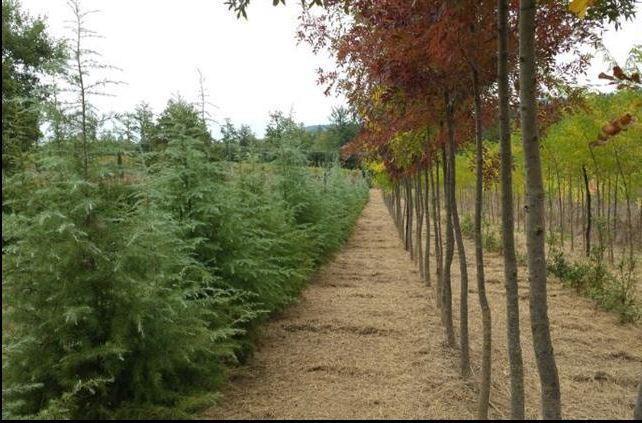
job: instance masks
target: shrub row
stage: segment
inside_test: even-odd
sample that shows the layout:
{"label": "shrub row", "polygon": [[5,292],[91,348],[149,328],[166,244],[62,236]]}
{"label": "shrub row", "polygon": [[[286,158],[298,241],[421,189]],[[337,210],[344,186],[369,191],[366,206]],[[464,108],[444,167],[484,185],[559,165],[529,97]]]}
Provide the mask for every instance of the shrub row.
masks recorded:
{"label": "shrub row", "polygon": [[213,400],[226,368],[246,356],[250,348],[248,334],[262,318],[292,301],[318,265],[345,240],[367,198],[367,186],[360,175],[337,168],[324,169],[321,176],[310,171],[297,148],[281,148],[278,160],[270,165],[244,163],[233,165],[210,161],[196,139],[177,135],[161,152],[137,156],[126,169],[94,162],[87,174],[74,158],[71,145],[43,146],[26,170],[3,180],[3,417],[52,418],[186,417]]}
{"label": "shrub row", "polygon": [[638,321],[642,316],[642,308],[636,298],[636,281],[632,272],[626,270],[635,268],[624,261],[620,264],[619,272],[616,274],[608,270],[602,261],[600,253],[595,251],[587,262],[571,262],[565,258],[563,252],[556,250],[552,250],[549,255],[548,262],[548,270],[560,279],[562,283],[574,288],[577,292],[594,300],[604,309],[616,312],[623,323]]}
{"label": "shrub row", "polygon": [[[562,251],[551,246],[551,250],[548,257],[548,270],[560,279],[564,284],[574,288],[577,292],[594,300],[604,309],[616,312],[623,323],[638,321],[642,316],[642,308],[637,300],[636,283],[634,272],[635,266],[626,259],[621,262],[616,273],[608,270],[602,260],[603,253],[594,250],[589,261],[574,263],[567,260]],[[482,222],[482,243],[485,250],[503,255],[502,240],[493,227],[486,222]],[[474,238],[474,224],[472,218],[468,215],[464,215],[461,224],[462,232],[466,237]],[[526,256],[518,251],[517,260],[520,265],[526,265]]]}

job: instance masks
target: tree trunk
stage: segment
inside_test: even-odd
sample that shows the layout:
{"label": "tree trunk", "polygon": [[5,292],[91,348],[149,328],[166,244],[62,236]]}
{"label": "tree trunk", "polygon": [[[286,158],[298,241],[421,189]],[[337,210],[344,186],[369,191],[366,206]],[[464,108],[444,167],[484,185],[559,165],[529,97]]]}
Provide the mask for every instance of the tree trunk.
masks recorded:
{"label": "tree trunk", "polygon": [[619,189],[618,188],[620,180],[620,174],[616,172],[615,177],[615,186],[612,188],[616,191],[613,194],[613,233],[614,243],[617,244],[617,227],[618,229],[617,220],[618,219],[617,212],[617,194]]}
{"label": "tree trunk", "polygon": [[638,386],[638,392],[636,404],[635,406],[633,419],[638,421],[642,420],[642,380],[641,380]]}
{"label": "tree trunk", "polygon": [[412,191],[411,182],[410,178],[406,178],[405,182],[406,190],[406,200],[408,204],[407,211],[406,236],[406,250],[410,252],[411,260],[415,260],[414,252],[413,237],[413,212],[414,204]]}
{"label": "tree trunk", "polygon": [[612,202],[611,201],[612,193],[611,189],[612,183],[611,179],[609,176],[607,187],[607,200],[606,227],[606,231],[608,239],[609,260],[612,265],[614,262],[613,239],[613,234],[610,230],[611,226],[611,213],[612,209],[611,206]]}
{"label": "tree trunk", "polygon": [[621,176],[622,176],[622,180],[627,207],[627,231],[626,229],[627,237],[626,236],[629,249],[629,266],[633,266],[634,253],[633,246],[632,222],[631,201],[631,192],[630,188],[631,186],[630,179],[627,185],[626,177],[621,166],[617,150],[615,150],[616,163]]}
{"label": "tree trunk", "polygon": [[485,284],[481,226],[482,218],[483,179],[482,168],[483,159],[482,140],[481,101],[479,92],[477,71],[473,67],[472,72],[475,113],[476,157],[476,180],[474,225],[475,229],[475,247],[477,282],[478,295],[482,318],[483,335],[480,389],[477,418],[481,420],[488,420],[488,414],[491,380],[491,347],[492,337],[491,314],[485,290]]}
{"label": "tree trunk", "polygon": [[416,256],[419,268],[420,276],[422,282],[425,282],[425,277],[424,258],[422,240],[423,218],[423,206],[424,202],[422,196],[421,175],[421,171],[416,174],[415,194],[416,224]]}
{"label": "tree trunk", "polygon": [[455,344],[454,332],[452,316],[451,268],[454,252],[454,244],[451,205],[449,198],[450,194],[449,173],[450,164],[447,158],[446,147],[442,145],[443,166],[444,206],[446,214],[446,231],[445,235],[446,243],[446,247],[444,257],[444,263],[442,271],[441,294],[441,305],[442,323],[444,327],[446,340],[448,345],[454,348]]}
{"label": "tree trunk", "polygon": [[591,196],[589,188],[589,182],[588,177],[585,166],[583,164],[582,169],[586,194],[586,215],[585,242],[585,253],[587,257],[590,255],[591,245],[591,228],[592,224],[591,207]]}
{"label": "tree trunk", "polygon": [[553,228],[554,217],[553,219],[552,195],[552,184],[551,169],[549,164],[548,169],[548,189],[544,191],[547,198],[548,211],[547,216],[548,216],[549,226],[548,233],[552,235],[554,231]]}
{"label": "tree trunk", "polygon": [[530,294],[530,315],[533,343],[540,378],[542,418],[547,419],[561,419],[561,402],[559,378],[550,333],[550,327],[548,315],[546,278],[545,243],[544,195],[537,125],[536,69],[535,56],[535,30],[536,0],[520,0],[519,33],[519,66],[521,126],[526,175],[526,212],[527,248]]}
{"label": "tree trunk", "polygon": [[573,186],[572,182],[573,180],[572,176],[569,176],[569,189],[568,193],[569,207],[568,207],[570,219],[569,220],[569,227],[571,247],[571,251],[574,251],[574,241],[575,237],[574,224],[574,213],[575,207],[574,209],[573,194]]}
{"label": "tree trunk", "polygon": [[[436,185],[432,170],[430,173],[430,179],[432,195],[433,215],[433,226],[435,237],[435,256],[437,283],[436,295],[438,299],[437,303],[438,307],[441,307],[441,294],[442,290],[441,285],[441,279],[443,272],[442,268],[443,248],[441,229],[439,199],[439,189],[438,180]],[[438,170],[439,166],[437,162],[435,162],[434,171],[438,179],[439,172]]]}
{"label": "tree trunk", "polygon": [[[633,232],[632,218],[631,205],[630,181],[630,179],[628,185],[624,184],[626,198],[627,208],[627,235],[629,250],[629,265],[633,267],[634,259]],[[623,183],[625,179],[623,176]]]}
{"label": "tree trunk", "polygon": [[578,207],[581,213],[581,233],[582,231],[581,238],[582,238],[584,245],[585,250],[586,248],[586,240],[584,230],[585,232],[586,224],[586,210],[584,206],[585,202],[585,189],[580,187],[580,203],[579,207]]}
{"label": "tree trunk", "polygon": [[404,207],[404,217],[403,234],[404,248],[407,252],[411,249],[409,247],[410,237],[409,235],[411,222],[412,212],[411,205],[411,201],[409,197],[409,192],[408,183],[407,179],[403,179],[403,185]]}
{"label": "tree trunk", "polygon": [[431,233],[430,228],[429,207],[430,209],[429,198],[429,180],[428,173],[429,171],[427,167],[424,171],[424,206],[423,204],[424,211],[426,231],[426,237],[424,255],[424,269],[425,281],[428,286],[431,286],[430,263],[430,239]]}
{"label": "tree trunk", "polygon": [[397,216],[397,228],[399,233],[399,237],[403,240],[403,234],[402,230],[403,224],[403,211],[401,203],[401,187],[398,181],[395,185],[395,197]]}
{"label": "tree trunk", "polygon": [[82,154],[83,174],[86,179],[88,176],[88,140],[87,134],[88,130],[87,125],[87,112],[86,91],[84,81],[84,77],[85,73],[82,64],[81,34],[83,33],[83,29],[81,27],[81,16],[76,4],[75,14],[76,12],[77,33],[75,54],[78,76],[78,82],[80,98],[81,114],[81,142]]}
{"label": "tree trunk", "polygon": [[457,247],[460,270],[460,350],[460,370],[463,378],[469,377],[471,372],[470,365],[469,337],[468,322],[468,284],[467,263],[460,225],[456,199],[455,166],[455,144],[453,114],[453,104],[451,99],[447,106],[446,119],[448,135],[449,174],[450,178],[449,185],[449,189],[452,219],[452,225]]}
{"label": "tree trunk", "polygon": [[[517,263],[515,250],[514,229],[511,141],[509,100],[510,96],[508,78],[508,0],[498,0],[498,75],[501,172],[502,234],[504,257],[504,274],[506,294],[507,343],[510,368],[511,420],[524,420],[524,380],[520,330],[518,286],[517,277]],[[518,222],[519,220],[519,210],[520,196],[518,196]]]}
{"label": "tree trunk", "polygon": [[558,188],[558,197],[559,219],[560,245],[561,249],[564,249],[564,213],[563,202],[562,183],[562,179],[560,175],[559,169],[556,161],[556,176]]}

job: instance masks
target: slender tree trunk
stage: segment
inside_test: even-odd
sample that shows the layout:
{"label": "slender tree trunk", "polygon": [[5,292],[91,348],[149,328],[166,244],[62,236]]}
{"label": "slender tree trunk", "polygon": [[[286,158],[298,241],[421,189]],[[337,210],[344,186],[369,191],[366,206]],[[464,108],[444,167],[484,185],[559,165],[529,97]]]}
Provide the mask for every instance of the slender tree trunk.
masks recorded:
{"label": "slender tree trunk", "polygon": [[124,178],[124,173],[123,160],[122,155],[123,157],[123,153],[122,151],[118,151],[117,154],[117,165],[119,177],[122,179]]}
{"label": "slender tree trunk", "polygon": [[428,174],[429,170],[427,167],[424,171],[424,206],[423,204],[424,211],[426,231],[426,237],[424,255],[424,269],[425,281],[428,286],[432,285],[431,284],[430,263],[430,236],[431,238],[429,211],[430,206],[429,201],[429,179]]}
{"label": "slender tree trunk", "polygon": [[[633,263],[634,252],[633,237],[632,213],[631,210],[631,200],[630,185],[631,181],[629,180],[628,188],[626,184],[624,185],[625,189],[626,200],[627,206],[627,235],[629,250],[629,262],[631,266]],[[623,182],[625,179],[623,176]]]}
{"label": "slender tree trunk", "polygon": [[634,253],[633,246],[633,234],[631,204],[631,183],[629,177],[629,182],[627,185],[626,177],[621,166],[617,150],[615,150],[616,163],[621,176],[625,195],[626,198],[627,210],[627,241],[629,249],[629,265],[632,266],[633,264]]}
{"label": "slender tree trunk", "polygon": [[615,175],[615,186],[613,187],[615,191],[613,194],[613,233],[614,243],[617,244],[617,229],[618,227],[617,222],[618,218],[617,211],[617,196],[620,176],[617,172]]}
{"label": "slender tree trunk", "polygon": [[425,283],[425,277],[424,258],[422,241],[423,217],[423,206],[424,202],[422,196],[421,176],[421,172],[418,172],[415,177],[416,181],[415,186],[415,194],[416,202],[415,200],[416,216],[416,257],[418,262],[421,280]]}
{"label": "slender tree trunk", "polygon": [[411,261],[415,259],[414,254],[412,229],[413,227],[413,203],[411,183],[410,178],[406,178],[405,182],[406,194],[407,209],[406,232],[406,250],[410,252]]}
{"label": "slender tree trunk", "polygon": [[401,188],[400,186],[401,192],[401,199],[403,203],[403,209],[402,226],[401,230],[402,234],[402,239],[404,243],[404,249],[407,250],[407,236],[408,214],[408,207],[409,205],[407,197],[407,189],[405,180],[402,179],[400,182]]}
{"label": "slender tree trunk", "polygon": [[81,136],[82,160],[84,177],[88,178],[88,164],[87,113],[86,92],[84,82],[84,71],[82,66],[81,53],[82,55],[81,44],[81,35],[83,30],[81,26],[82,18],[78,9],[78,5],[76,5],[75,9],[77,25],[77,32],[75,56],[77,68],[81,110]]}
{"label": "slender tree trunk", "polygon": [[591,207],[591,196],[589,188],[589,181],[585,166],[583,164],[582,169],[586,194],[586,212],[587,220],[586,218],[585,241],[585,253],[587,257],[590,255],[591,245],[591,228],[592,224]]}
{"label": "slender tree trunk", "polygon": [[638,392],[635,409],[634,410],[634,414],[633,419],[638,421],[642,420],[642,380],[641,380],[638,386]]}
{"label": "slender tree trunk", "polygon": [[600,251],[603,251],[605,243],[604,242],[604,230],[602,222],[603,222],[605,214],[604,208],[605,202],[605,191],[604,182],[600,180],[598,183],[597,199],[598,205],[598,220],[597,224],[598,236],[598,240]]}
{"label": "slender tree trunk", "polygon": [[605,209],[606,205],[606,200],[605,195],[606,197],[605,190],[605,186],[606,182],[601,178],[599,179],[601,179],[599,191],[600,199],[600,217],[604,217],[606,213]]}
{"label": "slender tree trunk", "polygon": [[561,419],[561,400],[559,378],[550,333],[550,327],[548,315],[546,278],[545,243],[544,195],[537,125],[536,69],[535,56],[535,19],[537,4],[536,0],[520,0],[519,33],[519,66],[521,127],[526,173],[526,206],[527,248],[530,294],[530,312],[533,343],[540,378],[542,415],[544,419]]}
{"label": "slender tree trunk", "polygon": [[404,239],[402,234],[403,216],[401,203],[401,199],[400,184],[398,181],[395,185],[395,191],[396,213],[397,213],[396,220],[396,224],[399,234],[400,238]]}
{"label": "slender tree trunk", "polygon": [[554,234],[553,226],[554,218],[553,218],[552,195],[552,184],[551,169],[549,164],[548,169],[548,179],[547,177],[548,188],[545,193],[547,199],[548,211],[547,216],[549,217],[548,222],[549,220],[549,231],[548,229],[549,234]]}
{"label": "slender tree trunk", "polygon": [[611,226],[612,198],[612,181],[609,176],[607,187],[607,200],[606,227],[606,231],[608,239],[609,260],[612,265],[614,262],[613,239],[613,234],[610,230]]}
{"label": "slender tree trunk", "polygon": [[455,144],[453,114],[453,105],[451,100],[447,106],[446,120],[448,133],[448,138],[449,172],[450,179],[449,186],[453,231],[457,245],[458,256],[460,268],[460,348],[460,369],[462,377],[466,378],[470,376],[471,371],[470,366],[469,336],[468,323],[468,284],[467,263],[460,225],[456,199],[455,166]]}
{"label": "slender tree trunk", "polygon": [[407,235],[408,213],[408,207],[409,205],[407,197],[407,189],[406,185],[405,180],[400,181],[402,193],[402,200],[404,209],[403,210],[403,214],[402,235],[402,239],[404,243],[404,249],[407,250]]}
{"label": "slender tree trunk", "polygon": [[396,213],[394,201],[394,186],[390,193],[385,193],[387,192],[383,191],[382,190],[384,198],[386,199],[388,208],[392,217],[394,223],[396,228]]}
{"label": "slender tree trunk", "polygon": [[638,235],[638,248],[642,243],[642,205],[638,204],[638,229],[635,231]]}
{"label": "slender tree trunk", "polygon": [[476,144],[476,179],[474,224],[475,228],[475,247],[477,282],[478,295],[482,318],[483,339],[482,348],[482,361],[478,412],[477,419],[484,420],[488,419],[488,414],[491,380],[491,357],[492,351],[491,347],[492,337],[491,315],[485,289],[484,265],[482,243],[482,233],[481,228],[482,216],[483,179],[482,168],[483,158],[482,139],[481,100],[479,92],[477,71],[473,67],[472,72],[475,114]]}
{"label": "slender tree trunk", "polygon": [[399,200],[403,207],[401,215],[399,232],[400,230],[400,237],[404,245],[404,250],[405,248],[406,237],[406,233],[407,209],[406,211],[408,205],[405,199],[405,185],[403,185],[403,180],[399,181],[400,198]]}
{"label": "slender tree trunk", "polygon": [[597,230],[599,250],[599,254],[602,255],[603,249],[603,229],[600,224],[601,220],[601,217],[603,217],[603,187],[601,183],[602,178],[600,168],[596,159],[592,148],[588,148],[595,167],[596,193],[596,203],[595,214],[597,218]]}
{"label": "slender tree trunk", "polygon": [[[513,203],[512,162],[509,101],[510,97],[508,75],[508,0],[498,0],[498,73],[501,173],[502,233],[502,238],[504,254],[504,273],[506,296],[507,341],[510,370],[511,418],[515,420],[523,420],[525,415],[524,406],[524,379],[520,329],[518,285],[517,276],[517,263],[515,249]],[[517,197],[518,210],[518,221],[519,223],[520,196]]]}
{"label": "slender tree trunk", "polygon": [[488,220],[492,222],[493,221],[495,220],[495,209],[494,205],[492,201],[492,196],[491,198],[489,194],[488,197],[490,197],[488,202],[490,206],[489,208],[490,214],[489,212]]}
{"label": "slender tree trunk", "polygon": [[443,170],[444,204],[446,215],[446,231],[445,236],[446,242],[446,246],[444,258],[444,265],[442,270],[441,297],[442,324],[444,326],[446,341],[448,345],[454,348],[456,345],[454,334],[452,315],[451,269],[454,253],[454,245],[451,203],[449,199],[451,189],[449,181],[450,179],[449,174],[451,165],[447,158],[446,147],[442,145],[443,165]]}
{"label": "slender tree trunk", "polygon": [[556,176],[558,188],[558,197],[559,219],[560,245],[563,250],[564,248],[564,213],[563,202],[562,183],[562,179],[560,175],[559,169],[556,161]]}
{"label": "slender tree trunk", "polygon": [[581,235],[584,248],[586,251],[586,239],[585,235],[587,223],[587,216],[585,204],[586,204],[585,197],[585,188],[581,186],[580,193],[581,195],[579,208],[581,211]]}
{"label": "slender tree trunk", "polygon": [[[437,303],[438,307],[441,307],[441,294],[442,290],[441,285],[441,278],[443,274],[442,266],[443,248],[441,229],[439,199],[439,189],[438,180],[436,185],[435,183],[435,179],[431,170],[430,175],[430,179],[432,195],[433,217],[433,226],[435,237],[435,258],[437,283],[436,288],[436,295],[438,299]],[[439,166],[437,162],[435,162],[434,171],[438,179],[439,171]]]}
{"label": "slender tree trunk", "polygon": [[570,217],[569,222],[569,226],[571,246],[571,251],[574,251],[575,228],[574,223],[574,209],[575,211],[573,196],[573,184],[572,186],[573,177],[569,175],[569,189],[568,193],[569,205],[569,213]]}

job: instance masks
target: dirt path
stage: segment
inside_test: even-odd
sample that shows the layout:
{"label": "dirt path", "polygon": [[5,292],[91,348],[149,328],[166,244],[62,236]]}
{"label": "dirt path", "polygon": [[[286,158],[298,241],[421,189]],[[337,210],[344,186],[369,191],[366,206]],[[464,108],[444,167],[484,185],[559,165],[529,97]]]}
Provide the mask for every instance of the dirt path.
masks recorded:
{"label": "dirt path", "polygon": [[[444,347],[441,327],[432,289],[422,284],[415,266],[403,249],[379,192],[373,191],[353,234],[343,250],[323,268],[302,295],[300,301],[266,324],[255,355],[248,365],[235,370],[218,406],[207,411],[204,417],[225,419],[240,418],[326,418],[331,419],[366,418],[475,418],[476,385],[474,376],[467,384],[457,374],[457,351]],[[553,283],[551,287],[551,321],[563,392],[564,418],[631,418],[637,381],[642,373],[642,344],[639,327],[617,325],[615,317],[595,309],[590,302]],[[506,358],[504,301],[500,257],[488,254],[486,268],[490,301],[493,313],[493,384],[491,418],[505,418],[508,413],[508,367]],[[538,385],[530,338],[525,270],[521,268],[520,281],[523,345],[526,371],[527,415],[537,417]],[[469,258],[470,277],[471,345],[475,375],[478,371],[481,332],[474,279],[474,259]],[[453,288],[458,286],[457,262],[453,266]],[[454,289],[454,313],[457,317],[458,290]],[[466,250],[472,254],[472,244]]]}

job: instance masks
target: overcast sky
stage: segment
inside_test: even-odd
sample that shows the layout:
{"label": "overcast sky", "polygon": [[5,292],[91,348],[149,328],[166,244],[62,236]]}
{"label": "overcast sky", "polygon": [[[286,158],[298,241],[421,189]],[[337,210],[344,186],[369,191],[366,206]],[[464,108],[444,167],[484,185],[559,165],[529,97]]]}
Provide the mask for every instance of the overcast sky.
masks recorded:
{"label": "overcast sky", "polygon": [[[249,20],[239,19],[219,0],[83,0],[82,4],[87,10],[100,10],[88,18],[88,27],[105,37],[91,44],[102,53],[104,62],[123,69],[112,76],[127,83],[113,89],[114,97],[98,98],[93,102],[104,111],[127,111],[142,101],[148,102],[156,113],[161,112],[170,97],[179,93],[188,101],[196,101],[198,90],[197,67],[202,71],[210,101],[218,107],[210,107],[210,112],[219,121],[229,117],[234,124],[248,123],[257,134],[262,137],[269,112],[274,110],[293,111],[296,119],[307,125],[325,123],[333,105],[343,104],[343,99],[324,96],[322,88],[316,84],[317,68],[332,68],[332,61],[326,56],[314,56],[307,45],[297,45],[295,34],[299,5],[294,0],[286,7],[272,7],[272,0],[253,0],[248,12]],[[65,0],[20,0],[31,15],[46,15],[51,34],[59,37],[71,35],[65,24],[72,16]],[[626,22],[619,31],[610,30],[605,34],[604,43],[616,59],[623,61],[633,44],[642,44],[642,15],[633,22]],[[598,73],[608,69],[596,58],[588,76],[594,82]],[[212,124],[213,135],[218,136],[218,126]]]}

